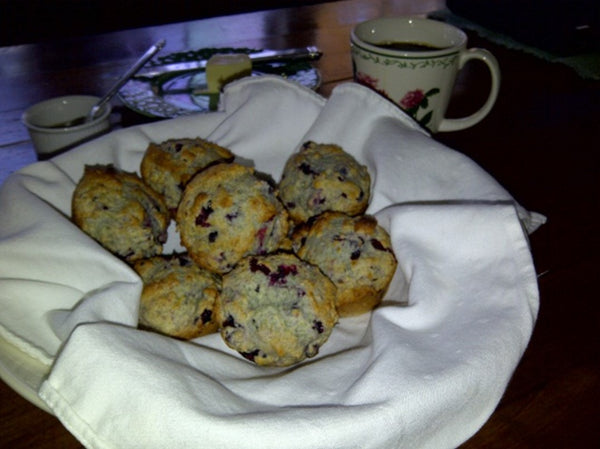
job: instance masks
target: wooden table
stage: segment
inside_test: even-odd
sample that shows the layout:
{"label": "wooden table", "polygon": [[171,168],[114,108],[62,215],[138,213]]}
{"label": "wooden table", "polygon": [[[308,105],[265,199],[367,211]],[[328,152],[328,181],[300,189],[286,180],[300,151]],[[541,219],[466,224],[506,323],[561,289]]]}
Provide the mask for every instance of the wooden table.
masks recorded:
{"label": "wooden table", "polygon": [[[599,270],[600,245],[593,218],[598,210],[598,127],[600,123],[600,83],[581,79],[567,66],[548,63],[524,53],[492,44],[470,33],[471,44],[489,48],[499,60],[503,75],[501,94],[493,111],[483,122],[466,131],[435,135],[436,139],[470,156],[487,170],[526,207],[548,216],[548,222],[531,236],[532,251],[539,276],[541,307],[532,340],[499,406],[486,425],[461,448],[600,448],[600,431],[597,423],[600,410],[600,350],[597,332],[600,327],[600,303],[594,286]],[[327,96],[335,85],[352,78],[348,44],[350,28],[357,22],[381,15],[429,12],[443,5],[443,0],[351,0],[295,8],[266,11],[123,31],[56,42],[0,48],[0,182],[11,172],[36,160],[27,133],[19,121],[22,110],[35,102],[58,95],[76,93],[100,94],[105,91],[137,56],[161,37],[168,40],[165,52],[209,46],[238,46],[275,49],[316,44],[325,54],[316,65],[324,78],[319,92]],[[36,408],[0,381],[0,446],[9,448],[75,448],[82,447],[54,417]],[[450,112],[457,115],[474,108],[484,94],[488,81],[484,71],[475,64],[462,72]],[[117,126],[127,126],[147,120],[114,101],[113,120]]]}

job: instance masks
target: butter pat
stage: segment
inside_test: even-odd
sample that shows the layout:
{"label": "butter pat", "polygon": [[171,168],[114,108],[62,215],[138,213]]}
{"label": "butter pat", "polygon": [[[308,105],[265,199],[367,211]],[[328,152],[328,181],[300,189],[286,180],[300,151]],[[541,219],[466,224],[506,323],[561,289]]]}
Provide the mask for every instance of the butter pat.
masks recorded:
{"label": "butter pat", "polygon": [[214,55],[207,61],[206,68],[206,79],[208,92],[213,93],[219,93],[224,85],[232,81],[251,74],[252,70],[252,62],[247,54],[218,54]]}

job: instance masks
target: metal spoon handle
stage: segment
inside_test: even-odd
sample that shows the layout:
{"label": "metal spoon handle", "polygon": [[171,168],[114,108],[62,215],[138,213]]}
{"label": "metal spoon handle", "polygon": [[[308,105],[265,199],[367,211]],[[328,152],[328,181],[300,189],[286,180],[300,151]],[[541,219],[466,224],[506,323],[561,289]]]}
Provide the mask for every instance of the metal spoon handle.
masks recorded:
{"label": "metal spoon handle", "polygon": [[130,78],[134,75],[159,51],[164,47],[166,42],[165,40],[162,40],[151,46],[135,63],[111,88],[91,109],[88,115],[88,120],[93,120],[100,110],[120,89]]}

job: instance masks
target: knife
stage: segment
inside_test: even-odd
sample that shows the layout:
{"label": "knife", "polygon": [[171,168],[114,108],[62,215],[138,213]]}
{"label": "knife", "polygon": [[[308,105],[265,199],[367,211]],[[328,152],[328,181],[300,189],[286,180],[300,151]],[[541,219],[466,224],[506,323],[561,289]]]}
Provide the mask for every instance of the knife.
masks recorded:
{"label": "knife", "polygon": [[[322,53],[317,47],[310,46],[308,47],[296,48],[292,49],[276,50],[265,49],[258,52],[247,54],[253,63],[258,63],[300,60],[317,60],[321,57]],[[140,71],[134,76],[135,78],[148,80],[167,73],[175,73],[197,71],[205,69],[207,64],[208,60],[193,61],[153,66]]]}

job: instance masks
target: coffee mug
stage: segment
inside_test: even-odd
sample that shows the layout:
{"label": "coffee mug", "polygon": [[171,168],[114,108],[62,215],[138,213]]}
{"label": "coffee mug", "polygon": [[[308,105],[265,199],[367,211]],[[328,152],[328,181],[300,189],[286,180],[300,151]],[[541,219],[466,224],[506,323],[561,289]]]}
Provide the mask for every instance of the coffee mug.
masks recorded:
{"label": "coffee mug", "polygon": [[[360,23],[351,31],[351,51],[355,81],[373,89],[398,105],[422,126],[433,132],[454,131],[470,127],[481,121],[491,110],[497,98],[500,82],[500,69],[496,59],[488,50],[477,48],[467,49],[467,37],[463,31],[449,24],[429,19],[414,17],[384,17]],[[471,115],[461,118],[444,118],[458,72],[468,60],[480,60],[486,64],[491,74],[491,87],[487,100],[481,108]]]}

